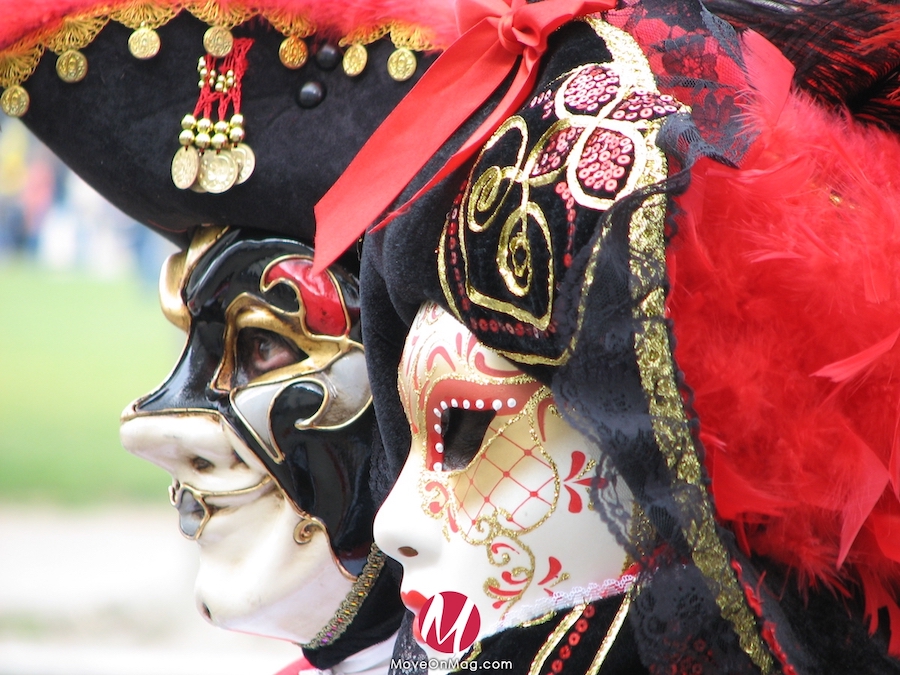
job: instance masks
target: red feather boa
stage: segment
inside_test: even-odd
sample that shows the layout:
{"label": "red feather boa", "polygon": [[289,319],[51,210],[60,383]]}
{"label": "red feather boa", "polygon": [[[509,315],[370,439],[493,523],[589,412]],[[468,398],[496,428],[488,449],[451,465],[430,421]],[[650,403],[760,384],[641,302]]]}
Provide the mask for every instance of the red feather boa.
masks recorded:
{"label": "red feather boa", "polygon": [[[326,37],[341,37],[360,27],[376,26],[392,21],[430,28],[434,32],[437,48],[445,48],[458,36],[452,0],[218,0],[221,7],[241,7],[258,12],[283,11],[290,15],[301,15],[313,21]],[[134,0],[28,0],[0,0],[0,49],[4,49],[38,30],[51,29],[61,24],[63,17],[87,14],[104,14],[123,5],[135,4]],[[152,0],[153,4],[165,7],[181,7],[188,3],[184,0]]]}
{"label": "red feather boa", "polygon": [[794,570],[802,587],[823,586],[843,594],[861,586],[872,631],[877,627],[879,608],[887,608],[892,629],[891,654],[900,655],[900,299],[900,142],[894,135],[822,110],[801,94],[782,98],[763,92],[761,106],[748,110],[747,119],[760,132],[753,154],[739,171],[704,162],[697,168],[690,191],[680,200],[679,230],[670,247],[669,261],[672,284],[669,303],[677,344],[675,357],[693,391],[718,515],[730,524],[744,549],[776,560]]}

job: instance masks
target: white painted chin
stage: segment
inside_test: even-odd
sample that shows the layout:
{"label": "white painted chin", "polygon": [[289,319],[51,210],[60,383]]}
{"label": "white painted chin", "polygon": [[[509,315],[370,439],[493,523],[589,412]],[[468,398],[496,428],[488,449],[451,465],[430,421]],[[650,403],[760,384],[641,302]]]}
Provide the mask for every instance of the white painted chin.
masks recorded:
{"label": "white painted chin", "polygon": [[[301,518],[282,491],[272,481],[270,488],[215,511],[196,540],[200,548],[200,562],[195,593],[199,611],[214,624],[226,629],[301,643],[310,642],[335,614],[354,584],[335,560],[326,534],[318,528],[306,544],[296,544],[293,533]],[[124,412],[120,435],[125,449],[167,470],[177,480],[201,490],[216,491],[240,490],[257,484],[269,474],[236,434],[214,414],[179,413],[135,416],[131,406]],[[197,468],[198,457],[204,461],[202,471]],[[173,527],[178,522],[173,508]]]}
{"label": "white painted chin", "polygon": [[352,587],[352,581],[345,576],[335,562],[327,537],[318,529],[311,540],[300,546],[293,541],[293,532],[300,519],[286,500],[276,491],[254,502],[226,514],[221,512],[211,519],[200,539],[200,563],[195,589],[197,608],[214,624],[222,628],[300,643],[310,642],[333,616]]}

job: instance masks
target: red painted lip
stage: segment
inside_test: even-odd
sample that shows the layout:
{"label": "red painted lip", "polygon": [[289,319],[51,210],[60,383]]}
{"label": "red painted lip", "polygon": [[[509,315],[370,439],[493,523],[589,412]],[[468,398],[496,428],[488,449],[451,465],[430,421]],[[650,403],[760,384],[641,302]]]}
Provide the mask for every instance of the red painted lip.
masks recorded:
{"label": "red painted lip", "polygon": [[403,603],[408,609],[417,614],[422,608],[427,601],[427,598],[420,593],[414,590],[407,592],[401,592],[401,599]]}
{"label": "red painted lip", "polygon": [[424,640],[421,634],[419,624],[419,613],[427,601],[426,597],[414,590],[407,592],[401,592],[401,600],[406,607],[416,615],[416,619],[413,621],[412,628],[414,639],[421,644],[424,644]]}

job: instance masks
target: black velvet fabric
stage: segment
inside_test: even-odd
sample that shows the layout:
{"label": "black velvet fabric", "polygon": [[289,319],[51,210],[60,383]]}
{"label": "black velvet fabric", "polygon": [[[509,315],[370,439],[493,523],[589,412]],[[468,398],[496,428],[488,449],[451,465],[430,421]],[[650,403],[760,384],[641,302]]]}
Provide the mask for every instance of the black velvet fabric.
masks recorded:
{"label": "black velvet fabric", "polygon": [[[181,117],[193,111],[198,98],[196,62],[204,53],[202,38],[208,26],[184,11],[158,31],[163,46],[155,58],[143,62],[130,55],[126,46],[131,30],[112,21],[83,52],[89,63],[87,78],[76,84],[63,83],[55,72],[55,56],[47,53],[26,85],[32,101],[22,121],[70,167],[115,205],[143,224],[153,227],[181,246],[188,244],[190,232],[201,223],[257,228],[312,243],[314,232],[313,206],[330,187],[369,136],[418,79],[435,56],[418,55],[417,75],[402,84],[389,77],[385,62],[394,49],[388,38],[369,45],[369,63],[362,74],[351,79],[340,66],[330,71],[322,70],[312,56],[304,67],[293,72],[279,63],[278,48],[283,36],[259,19],[233,29],[235,37],[252,37],[255,41],[248,54],[248,68],[242,84],[246,140],[257,156],[256,172],[243,184],[215,196],[176,189],[171,178],[171,160],[178,149]],[[326,87],[324,102],[311,109],[300,108],[296,96],[303,84],[314,79]]]}
{"label": "black velvet fabric", "polygon": [[[549,637],[571,610],[562,609],[545,622],[532,626],[511,628],[481,641],[481,652],[474,660],[480,665],[506,660],[512,663],[512,669],[503,668],[502,672],[512,675],[527,675],[539,651]],[[567,675],[580,675],[587,672],[623,600],[622,596],[615,596],[591,603],[594,613],[587,621],[587,630],[581,633],[578,642],[573,647],[568,637],[577,631],[575,626],[569,629],[548,656],[538,671],[539,675],[551,675],[554,660],[560,660],[564,666],[561,672]],[[605,675],[644,675],[649,672],[640,662],[630,621],[625,620],[599,672]],[[560,649],[568,645],[571,655],[565,659],[560,658]]]}

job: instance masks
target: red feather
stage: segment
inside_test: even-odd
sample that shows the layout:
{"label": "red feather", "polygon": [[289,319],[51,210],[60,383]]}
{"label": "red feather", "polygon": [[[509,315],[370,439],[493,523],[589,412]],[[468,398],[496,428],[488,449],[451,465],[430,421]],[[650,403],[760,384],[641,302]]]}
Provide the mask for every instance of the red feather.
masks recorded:
{"label": "red feather", "polygon": [[900,142],[894,134],[824,110],[800,94],[783,95],[784,73],[770,73],[748,61],[759,104],[747,108],[747,119],[759,135],[753,151],[739,171],[707,163],[699,165],[691,189],[680,201],[679,233],[670,245],[670,311],[677,340],[676,359],[693,393],[719,516],[733,528],[743,546],[792,568],[802,586],[825,585],[839,591],[861,586],[873,630],[879,608],[886,608],[892,624],[891,653],[900,656],[900,523],[898,435],[900,414]]}

